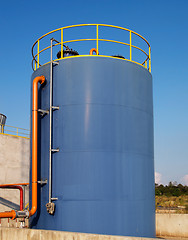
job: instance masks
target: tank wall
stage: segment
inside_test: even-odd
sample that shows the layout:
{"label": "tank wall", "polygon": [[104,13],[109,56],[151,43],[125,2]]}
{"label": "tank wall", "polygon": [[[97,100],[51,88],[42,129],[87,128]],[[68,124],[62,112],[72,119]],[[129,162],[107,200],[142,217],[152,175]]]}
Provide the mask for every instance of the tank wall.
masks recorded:
{"label": "tank wall", "polygon": [[[142,67],[133,63],[118,59],[91,57],[62,59],[58,65],[53,67],[53,105],[61,108],[53,112],[53,148],[59,148],[60,152],[53,154],[52,177],[52,197],[58,197],[54,217],[48,214],[45,206],[48,201],[48,184],[38,190],[41,203],[38,210],[38,214],[31,222],[31,226],[35,228],[116,235],[155,237],[155,216],[153,150],[153,115],[152,92],[152,78],[150,73]],[[49,139],[49,115],[40,119],[39,130],[39,137],[41,141],[39,156],[41,161],[39,175],[40,179],[48,179]],[[41,97],[39,104],[41,109],[49,109],[49,65],[45,65],[33,73],[32,78],[43,74],[48,82],[40,92]]]}

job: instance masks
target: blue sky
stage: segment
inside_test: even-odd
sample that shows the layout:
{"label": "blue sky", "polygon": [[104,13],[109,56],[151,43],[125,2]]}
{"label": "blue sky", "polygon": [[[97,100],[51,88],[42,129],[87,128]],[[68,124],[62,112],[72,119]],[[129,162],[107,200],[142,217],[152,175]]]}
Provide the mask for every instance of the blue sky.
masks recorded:
{"label": "blue sky", "polygon": [[187,26],[188,22],[188,0],[151,0],[146,1],[134,0],[130,1],[126,0],[118,0],[114,1],[110,0],[87,0],[51,1],[47,0],[43,1],[10,0],[1,2],[0,9],[0,77],[0,112],[8,116],[6,124],[29,129],[30,117],[30,80],[32,72],[31,63],[31,48],[36,39],[48,32],[60,27],[74,24],[87,23],[103,23],[121,26],[134,30],[146,38],[151,45],[152,53],[152,67],[154,102],[154,123],[155,145],[155,169],[158,174],[159,181],[166,185],[169,181],[186,182],[182,179],[188,174],[188,73],[188,30]]}

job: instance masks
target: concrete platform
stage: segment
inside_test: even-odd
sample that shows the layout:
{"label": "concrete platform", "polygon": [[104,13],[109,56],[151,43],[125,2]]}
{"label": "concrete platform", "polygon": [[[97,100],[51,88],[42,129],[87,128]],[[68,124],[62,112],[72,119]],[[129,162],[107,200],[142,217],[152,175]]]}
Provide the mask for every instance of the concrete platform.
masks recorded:
{"label": "concrete platform", "polygon": [[11,228],[0,228],[0,240],[138,240],[149,240],[153,238],[146,238],[130,237],[118,236],[104,235],[92,234],[80,233],[68,232],[56,231],[40,230]]}
{"label": "concrete platform", "polygon": [[168,238],[170,237],[150,238],[133,237],[119,236],[103,235],[93,234],[80,233],[68,232],[57,231],[39,230],[28,229],[10,228],[0,228],[0,240],[144,240],[165,239],[174,240],[172,239],[181,240],[188,240],[188,238],[178,238],[174,237]]}

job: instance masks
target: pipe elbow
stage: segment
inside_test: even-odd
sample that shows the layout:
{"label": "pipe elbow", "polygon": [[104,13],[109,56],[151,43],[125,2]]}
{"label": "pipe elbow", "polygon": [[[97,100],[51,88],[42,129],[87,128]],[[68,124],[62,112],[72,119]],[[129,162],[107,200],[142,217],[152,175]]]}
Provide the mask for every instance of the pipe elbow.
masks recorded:
{"label": "pipe elbow", "polygon": [[90,51],[90,55],[94,55],[93,54],[94,51],[98,56],[99,53],[96,48],[92,48]]}
{"label": "pipe elbow", "polygon": [[29,212],[29,216],[30,216],[34,215],[37,209],[37,206],[32,206],[31,210]]}
{"label": "pipe elbow", "polygon": [[38,83],[43,84],[45,82],[45,78],[42,74],[41,76],[35,77],[34,81],[33,79],[33,84],[37,83],[36,84]]}

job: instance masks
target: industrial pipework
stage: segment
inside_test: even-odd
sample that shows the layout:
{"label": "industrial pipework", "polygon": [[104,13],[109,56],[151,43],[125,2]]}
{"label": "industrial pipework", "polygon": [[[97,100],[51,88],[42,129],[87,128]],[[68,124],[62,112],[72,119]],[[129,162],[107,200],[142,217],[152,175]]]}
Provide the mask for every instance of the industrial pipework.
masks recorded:
{"label": "industrial pipework", "polygon": [[28,214],[24,211],[23,210],[23,188],[20,186],[26,186],[30,184],[28,183],[18,183],[14,184],[6,184],[0,185],[0,188],[4,188],[7,189],[5,188],[14,189],[19,189],[20,191],[20,211],[11,210],[11,211],[4,212],[0,212],[0,218],[10,218],[15,219],[17,217],[26,217]]}
{"label": "industrial pipework", "polygon": [[40,83],[42,85],[45,81],[45,77],[43,76],[37,76],[33,81],[33,104],[32,102],[33,107],[32,112],[33,110],[32,123],[32,207],[30,211],[29,212],[29,216],[33,216],[37,209],[37,166],[38,158],[37,160],[38,146],[38,83]]}
{"label": "industrial pipework", "polygon": [[6,212],[1,212],[0,214],[0,218],[13,218],[11,219],[20,218],[27,218],[35,214],[37,207],[37,166],[38,158],[37,160],[38,144],[38,83],[42,84],[46,81],[44,76],[37,76],[33,81],[33,101],[32,105],[33,107],[32,112],[33,110],[32,125],[32,130],[33,128],[32,135],[32,207],[30,211],[26,210],[23,210],[23,188],[16,185],[29,185],[27,184],[14,184],[0,185],[0,187],[5,188],[15,188],[20,190],[20,211],[10,210],[12,211]]}
{"label": "industrial pipework", "polygon": [[22,212],[23,208],[23,188],[20,186],[14,185],[10,185],[6,184],[4,185],[0,185],[0,188],[11,189],[18,189],[20,192],[20,209]]}
{"label": "industrial pipework", "polygon": [[92,48],[90,51],[90,55],[94,55],[93,54],[94,51],[98,56],[99,54],[99,53],[96,48]]}

